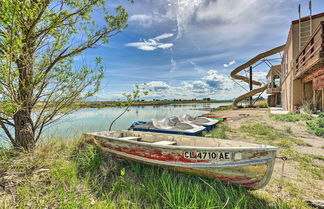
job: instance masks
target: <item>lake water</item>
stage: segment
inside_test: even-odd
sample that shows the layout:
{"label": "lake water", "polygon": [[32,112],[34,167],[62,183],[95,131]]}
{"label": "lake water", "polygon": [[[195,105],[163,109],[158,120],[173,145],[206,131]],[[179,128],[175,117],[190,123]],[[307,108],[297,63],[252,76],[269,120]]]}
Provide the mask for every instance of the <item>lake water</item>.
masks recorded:
{"label": "lake water", "polygon": [[[115,108],[110,107],[106,108],[98,108],[82,109],[71,114],[61,119],[44,130],[43,138],[53,137],[60,138],[70,138],[79,137],[84,132],[107,131],[111,122],[120,114],[125,110],[122,108]],[[174,105],[152,106],[131,107],[129,112],[126,113],[116,121],[111,130],[121,130],[129,128],[134,121],[147,121],[153,119],[162,119],[166,117],[176,116],[180,116],[184,114],[188,114],[193,116],[197,116],[209,112],[201,109],[206,108],[214,108],[225,105],[229,103],[192,103],[190,104],[178,104]],[[0,142],[4,143],[2,139],[4,139],[2,130],[0,130]]]}
{"label": "lake water", "polygon": [[[110,124],[117,116],[123,112],[123,108],[110,108],[101,108],[83,109],[65,117],[47,129],[44,135],[51,137],[65,137],[69,138],[74,137],[79,137],[84,132],[104,131],[108,130]],[[134,121],[147,121],[153,119],[162,119],[166,117],[177,116],[185,114],[189,114],[193,116],[197,116],[209,112],[201,109],[206,108],[215,108],[223,105],[227,105],[229,103],[193,103],[191,104],[179,104],[175,105],[153,106],[131,107],[129,112],[126,113],[114,123],[112,130],[121,130],[129,128]]]}

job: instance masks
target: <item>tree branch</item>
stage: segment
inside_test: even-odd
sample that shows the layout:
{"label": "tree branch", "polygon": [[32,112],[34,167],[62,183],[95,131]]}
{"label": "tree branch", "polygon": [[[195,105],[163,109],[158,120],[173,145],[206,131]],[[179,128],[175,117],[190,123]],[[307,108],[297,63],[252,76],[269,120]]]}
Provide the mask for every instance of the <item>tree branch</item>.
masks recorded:
{"label": "tree branch", "polygon": [[15,140],[14,139],[7,128],[4,123],[0,120],[0,125],[9,139],[14,146],[15,144]]}

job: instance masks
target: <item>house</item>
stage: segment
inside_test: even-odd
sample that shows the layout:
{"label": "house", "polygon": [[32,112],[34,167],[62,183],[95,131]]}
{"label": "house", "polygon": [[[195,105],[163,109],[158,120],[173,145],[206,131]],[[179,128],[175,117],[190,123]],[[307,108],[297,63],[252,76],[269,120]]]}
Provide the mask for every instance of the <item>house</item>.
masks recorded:
{"label": "house", "polygon": [[[271,68],[269,72],[272,82],[268,87],[267,93],[271,93],[270,98],[270,106],[281,104],[282,108],[289,111],[296,111],[302,107],[307,107],[316,110],[324,111],[324,13],[320,13],[312,16],[305,17],[292,21],[287,40],[283,52],[282,61],[280,66],[281,70],[280,74],[278,74],[277,65],[274,70]],[[278,97],[281,98],[279,103]],[[277,83],[281,83],[280,87]]]}

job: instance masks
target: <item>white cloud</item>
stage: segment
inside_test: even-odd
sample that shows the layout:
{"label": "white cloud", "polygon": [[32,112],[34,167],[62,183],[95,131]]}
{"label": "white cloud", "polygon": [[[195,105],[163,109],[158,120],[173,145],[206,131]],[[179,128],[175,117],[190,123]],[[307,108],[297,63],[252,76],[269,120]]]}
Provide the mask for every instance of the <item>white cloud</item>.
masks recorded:
{"label": "white cloud", "polygon": [[174,35],[171,33],[165,33],[163,34],[158,36],[147,40],[144,39],[142,42],[139,42],[127,43],[126,46],[134,47],[145,51],[152,51],[159,48],[163,49],[167,49],[172,47],[173,45],[173,43],[163,43],[159,42],[160,40],[172,37]]}
{"label": "white cloud", "polygon": [[189,63],[193,65],[194,66],[194,70],[198,73],[200,74],[204,74],[205,72],[205,70],[197,65],[194,61],[190,60],[189,59]]}
{"label": "white cloud", "polygon": [[156,47],[164,49],[171,48],[173,45],[173,43],[167,43],[163,44],[160,44]]}
{"label": "white cloud", "polygon": [[217,99],[231,99],[245,92],[242,88],[238,88],[234,81],[226,74],[223,74],[216,70],[208,70],[207,75],[198,80],[192,81],[186,81],[172,85],[168,84],[163,81],[153,81],[146,84],[147,87],[153,90],[149,94],[146,98],[151,99],[155,98],[156,99],[183,99],[202,98],[209,97]]}
{"label": "white cloud", "polygon": [[163,34],[158,36],[154,38],[153,39],[158,41],[162,39],[170,38],[171,37],[175,35],[171,33],[165,33]]}
{"label": "white cloud", "polygon": [[160,81],[152,81],[148,83],[146,83],[146,85],[148,88],[153,90],[159,92],[166,90],[170,88],[170,86],[164,82]]}
{"label": "white cloud", "polygon": [[141,25],[145,27],[148,27],[152,25],[153,21],[154,21],[152,16],[151,15],[143,14],[137,14],[130,16],[129,20],[130,22],[134,21],[132,22],[137,22]]}
{"label": "white cloud", "polygon": [[148,51],[152,51],[156,49],[157,49],[157,47],[145,41],[143,42],[135,42],[126,44],[126,46],[135,47],[141,50]]}
{"label": "white cloud", "polygon": [[226,68],[236,63],[236,62],[237,61],[234,60],[230,61],[230,62],[223,65],[225,68]]}
{"label": "white cloud", "polygon": [[193,82],[192,83],[192,91],[199,93],[203,93],[210,92],[210,87],[206,82],[202,81],[195,81]]}
{"label": "white cloud", "polygon": [[177,64],[175,60],[172,58],[171,58],[170,62],[171,64],[170,73],[174,73],[175,72],[177,68]]}
{"label": "white cloud", "polygon": [[[136,8],[136,13],[141,13],[130,17],[130,20],[135,20],[141,24],[147,26],[146,22],[150,21],[150,26],[168,27],[169,26],[176,27],[176,39],[185,36],[190,36],[194,39],[205,40],[205,44],[210,43],[214,37],[219,41],[223,43],[230,40],[232,41],[231,45],[246,43],[247,40],[252,40],[256,35],[264,34],[265,30],[269,30],[268,37],[274,34],[278,36],[278,32],[287,27],[288,22],[286,22],[287,18],[291,13],[291,6],[296,5],[296,0],[289,1],[281,0],[227,0],[169,0],[167,1],[146,1]],[[211,34],[215,36],[211,38]],[[274,25],[276,27],[270,27]]]}
{"label": "white cloud", "polygon": [[208,75],[202,78],[212,89],[217,90],[229,90],[233,88],[234,87],[234,83],[228,75],[220,74],[218,71],[214,70],[209,70],[208,73]]}
{"label": "white cloud", "polygon": [[266,82],[266,76],[268,72],[262,71],[253,71],[252,74],[253,80],[256,80],[262,82]]}

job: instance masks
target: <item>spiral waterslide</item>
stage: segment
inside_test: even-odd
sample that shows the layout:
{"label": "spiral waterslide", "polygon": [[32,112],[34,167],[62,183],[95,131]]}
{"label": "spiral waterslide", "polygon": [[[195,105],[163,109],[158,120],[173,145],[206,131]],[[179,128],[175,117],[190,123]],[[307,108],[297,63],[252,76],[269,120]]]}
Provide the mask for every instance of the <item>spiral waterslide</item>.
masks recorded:
{"label": "spiral waterslide", "polygon": [[[276,47],[265,52],[259,54],[254,57],[245,63],[241,65],[235,69],[231,72],[231,77],[234,79],[240,80],[249,84],[251,80],[247,77],[240,75],[238,75],[238,73],[247,68],[251,66],[258,61],[264,58],[280,52],[284,50],[285,45],[281,45],[281,46]],[[260,88],[254,89],[238,97],[233,101],[233,105],[236,106],[241,101],[247,98],[249,98],[258,93],[260,93],[267,89],[268,85],[268,84],[254,80],[252,80],[252,84],[258,86],[260,86]]]}

